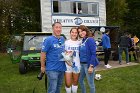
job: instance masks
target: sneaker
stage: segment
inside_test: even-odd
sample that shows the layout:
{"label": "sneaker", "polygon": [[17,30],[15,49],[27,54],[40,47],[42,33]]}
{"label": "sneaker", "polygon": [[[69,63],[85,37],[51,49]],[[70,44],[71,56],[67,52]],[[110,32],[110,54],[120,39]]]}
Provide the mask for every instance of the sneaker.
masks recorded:
{"label": "sneaker", "polygon": [[112,66],[108,64],[107,64],[110,69]]}
{"label": "sneaker", "polygon": [[118,63],[121,65],[122,65],[122,63]]}
{"label": "sneaker", "polygon": [[106,68],[109,68],[107,67],[109,66],[105,65]]}
{"label": "sneaker", "polygon": [[126,63],[129,65],[131,63]]}
{"label": "sneaker", "polygon": [[119,60],[119,64],[122,65],[122,64]]}
{"label": "sneaker", "polygon": [[108,65],[105,65],[106,68],[112,68]]}

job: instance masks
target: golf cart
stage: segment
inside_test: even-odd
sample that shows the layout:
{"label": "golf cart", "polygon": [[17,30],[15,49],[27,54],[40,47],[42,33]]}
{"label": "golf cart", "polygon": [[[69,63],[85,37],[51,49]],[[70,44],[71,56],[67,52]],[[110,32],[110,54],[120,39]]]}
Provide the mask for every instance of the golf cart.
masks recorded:
{"label": "golf cart", "polygon": [[12,36],[7,46],[7,51],[10,56],[12,63],[19,63],[19,71],[21,74],[25,74],[28,70],[29,69],[33,67],[40,67],[40,55],[42,43],[45,39],[46,38],[51,35],[52,35],[52,33],[36,32],[26,32],[22,35],[18,36]]}

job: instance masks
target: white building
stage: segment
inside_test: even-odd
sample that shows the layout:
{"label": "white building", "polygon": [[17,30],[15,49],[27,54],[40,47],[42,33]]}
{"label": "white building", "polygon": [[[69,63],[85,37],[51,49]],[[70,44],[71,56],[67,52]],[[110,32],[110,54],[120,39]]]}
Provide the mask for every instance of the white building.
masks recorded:
{"label": "white building", "polygon": [[70,32],[71,27],[78,26],[82,24],[82,25],[91,26],[106,26],[106,7],[105,0],[40,0],[41,4],[41,12],[42,30],[44,32],[51,32],[52,30],[52,23],[58,21],[62,23],[63,29],[62,33],[66,35],[67,37],[69,34],[69,30]]}

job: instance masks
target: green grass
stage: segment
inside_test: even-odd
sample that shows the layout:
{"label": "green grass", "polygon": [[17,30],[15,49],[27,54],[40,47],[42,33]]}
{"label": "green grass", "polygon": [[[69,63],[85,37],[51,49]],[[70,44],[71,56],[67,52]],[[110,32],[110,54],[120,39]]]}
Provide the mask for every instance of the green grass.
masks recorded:
{"label": "green grass", "polygon": [[[27,74],[21,75],[18,70],[18,64],[12,64],[9,58],[6,54],[1,54],[0,52],[0,93],[32,93],[34,87],[36,86],[36,90],[35,93],[45,93],[44,80],[44,79],[38,82],[38,81],[37,78],[36,78],[39,72],[39,69],[36,69],[28,71]],[[95,81],[96,89],[96,93],[140,93],[140,65],[135,66],[127,67],[112,69],[104,71],[96,72],[101,74],[103,79],[99,81]],[[64,84],[63,85],[61,93],[65,93]],[[89,89],[87,85],[87,88],[88,92],[86,93],[89,93]],[[78,89],[78,93],[80,93],[80,89]],[[38,86],[37,84],[38,83]]]}

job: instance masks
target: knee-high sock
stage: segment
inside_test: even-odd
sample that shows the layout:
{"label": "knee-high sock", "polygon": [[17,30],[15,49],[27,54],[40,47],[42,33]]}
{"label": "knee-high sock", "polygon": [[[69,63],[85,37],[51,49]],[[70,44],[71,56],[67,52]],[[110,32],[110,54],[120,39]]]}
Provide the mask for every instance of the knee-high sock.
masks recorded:
{"label": "knee-high sock", "polygon": [[66,93],[71,93],[71,87],[68,88],[65,86]]}
{"label": "knee-high sock", "polygon": [[73,85],[72,86],[72,93],[77,93],[78,85],[77,86]]}

